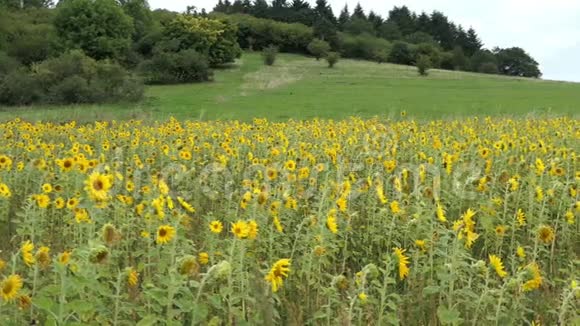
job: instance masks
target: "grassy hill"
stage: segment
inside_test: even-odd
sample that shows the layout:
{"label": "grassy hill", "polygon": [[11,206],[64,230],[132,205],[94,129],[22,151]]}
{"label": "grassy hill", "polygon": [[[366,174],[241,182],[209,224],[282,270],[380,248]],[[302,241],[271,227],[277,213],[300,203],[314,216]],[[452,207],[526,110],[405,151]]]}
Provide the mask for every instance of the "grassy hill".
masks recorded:
{"label": "grassy hill", "polygon": [[405,111],[410,115],[419,119],[455,117],[468,115],[529,114],[555,113],[578,116],[580,104],[580,84],[534,80],[439,70],[432,70],[429,77],[419,77],[414,67],[349,60],[341,60],[334,69],[327,69],[325,62],[290,54],[281,54],[275,66],[271,67],[263,66],[259,53],[247,53],[231,68],[216,71],[214,83],[162,86],[153,86],[148,89],[146,102],[136,105],[119,105],[0,108],[0,119],[4,120],[19,117],[36,120],[71,120],[89,121],[97,119],[166,119],[170,117],[194,119],[230,119],[249,120],[255,117],[265,117],[272,120],[303,119],[316,117],[338,119],[353,115],[365,117],[394,117]]}

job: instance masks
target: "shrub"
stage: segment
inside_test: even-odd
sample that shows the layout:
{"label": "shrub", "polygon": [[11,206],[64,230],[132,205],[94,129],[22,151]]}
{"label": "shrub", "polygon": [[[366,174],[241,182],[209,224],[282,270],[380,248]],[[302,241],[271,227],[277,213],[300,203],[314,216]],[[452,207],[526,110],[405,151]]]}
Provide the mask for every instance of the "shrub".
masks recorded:
{"label": "shrub", "polygon": [[59,2],[57,14],[54,20],[54,25],[58,35],[67,48],[72,49],[82,49],[89,56],[96,59],[103,59],[108,58],[119,59],[121,53],[130,47],[133,30],[133,22],[131,17],[125,14],[119,4],[113,0],[68,0]]}
{"label": "shrub", "polygon": [[271,66],[275,63],[278,53],[278,48],[272,45],[263,50],[262,53],[263,60],[265,65]]}
{"label": "shrub", "polygon": [[478,70],[478,72],[488,74],[498,74],[499,72],[498,65],[492,62],[486,62],[481,64]]}
{"label": "shrub", "polygon": [[323,57],[327,55],[331,48],[329,44],[325,41],[316,38],[311,41],[308,45],[308,51],[318,60]]}
{"label": "shrub", "polygon": [[376,50],[373,54],[373,60],[380,64],[388,61],[388,55],[387,51],[383,50]]}
{"label": "shrub", "polygon": [[166,25],[163,31],[163,41],[165,41],[166,50],[171,50],[175,52],[186,50],[194,50],[199,53],[207,54],[210,65],[215,66],[232,62],[241,55],[241,50],[236,40],[237,28],[233,23],[202,17],[198,17],[187,15],[179,15]]}
{"label": "shrub", "polygon": [[418,62],[420,56],[426,56],[430,59],[431,67],[439,68],[442,60],[442,55],[441,51],[439,47],[431,43],[422,43],[411,47],[412,51],[414,60],[414,62]]}
{"label": "shrub", "polygon": [[20,65],[18,61],[15,59],[9,56],[4,52],[0,51],[0,79],[5,75],[12,71],[17,69]]}
{"label": "shrub", "polygon": [[343,57],[364,59],[367,60],[373,60],[377,52],[380,51],[390,52],[391,48],[391,43],[384,39],[375,37],[371,35],[366,34],[354,36],[347,34],[340,34],[342,45],[342,53]]}
{"label": "shrub", "polygon": [[426,76],[428,75],[428,71],[431,67],[431,62],[429,57],[425,55],[420,55],[418,59],[417,60],[417,67],[418,71],[421,76]]}
{"label": "shrub", "polygon": [[398,42],[394,43],[388,57],[388,62],[398,64],[411,65],[413,61],[413,56],[410,49],[408,44],[404,42]]}
{"label": "shrub", "polygon": [[184,50],[176,53],[172,52],[158,52],[152,58],[141,63],[139,70],[145,79],[145,82],[149,84],[168,84],[185,83],[209,81],[213,76],[213,72],[211,71],[207,57],[193,50]]}
{"label": "shrub", "polygon": [[329,68],[333,68],[337,62],[338,62],[340,57],[338,53],[334,52],[329,52],[325,58],[328,64]]}
{"label": "shrub", "polygon": [[117,102],[126,101],[139,101],[143,96],[144,90],[142,82],[117,64],[106,61],[98,62],[79,51],[74,51],[55,58],[47,60],[29,69],[22,68],[11,72],[0,82],[0,103],[11,105],[21,105],[50,103],[57,104]]}
{"label": "shrub", "polygon": [[26,69],[22,68],[17,70],[14,70],[0,79],[0,104],[9,105],[28,105],[39,101],[42,97],[38,82]]}
{"label": "shrub", "polygon": [[308,53],[307,46],[314,39],[313,28],[299,23],[286,23],[265,19],[257,18],[249,15],[241,14],[227,15],[219,13],[212,13],[211,17],[237,25],[237,41],[242,48],[260,51],[270,45],[274,45],[282,51],[287,52]]}

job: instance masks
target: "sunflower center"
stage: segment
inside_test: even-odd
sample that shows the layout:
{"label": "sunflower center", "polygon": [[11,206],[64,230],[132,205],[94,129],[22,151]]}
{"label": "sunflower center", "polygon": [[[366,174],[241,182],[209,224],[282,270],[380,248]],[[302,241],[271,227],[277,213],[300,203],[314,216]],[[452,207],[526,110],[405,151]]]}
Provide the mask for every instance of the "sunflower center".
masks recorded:
{"label": "sunflower center", "polygon": [[163,229],[159,230],[159,236],[161,237],[165,237],[167,234],[167,230]]}
{"label": "sunflower center", "polygon": [[13,286],[12,282],[7,282],[7,283],[3,288],[2,290],[4,294],[8,294],[12,292],[13,288]]}
{"label": "sunflower center", "polygon": [[72,162],[68,161],[65,161],[63,165],[64,165],[65,168],[70,168],[72,166]]}
{"label": "sunflower center", "polygon": [[95,180],[93,183],[93,188],[98,191],[102,190],[104,187],[103,182],[100,180]]}

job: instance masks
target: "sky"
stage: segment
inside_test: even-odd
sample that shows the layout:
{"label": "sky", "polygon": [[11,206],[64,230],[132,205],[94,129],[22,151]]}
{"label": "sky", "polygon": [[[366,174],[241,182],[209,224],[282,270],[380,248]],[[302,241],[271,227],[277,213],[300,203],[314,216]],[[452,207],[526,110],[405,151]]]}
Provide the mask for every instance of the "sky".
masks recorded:
{"label": "sky", "polygon": [[[386,18],[390,9],[394,6],[406,5],[412,10],[418,13],[425,11],[429,13],[436,9],[449,16],[450,20],[467,28],[472,27],[477,31],[486,48],[519,46],[523,48],[539,62],[544,79],[563,80],[580,82],[580,0],[359,0],[328,0],[336,15],[347,3],[351,12],[359,1],[366,13],[372,10]],[[205,8],[208,12],[212,10],[218,0],[148,0],[152,9],[162,8],[182,12],[190,4],[199,9]],[[310,0],[311,5],[316,0]]]}

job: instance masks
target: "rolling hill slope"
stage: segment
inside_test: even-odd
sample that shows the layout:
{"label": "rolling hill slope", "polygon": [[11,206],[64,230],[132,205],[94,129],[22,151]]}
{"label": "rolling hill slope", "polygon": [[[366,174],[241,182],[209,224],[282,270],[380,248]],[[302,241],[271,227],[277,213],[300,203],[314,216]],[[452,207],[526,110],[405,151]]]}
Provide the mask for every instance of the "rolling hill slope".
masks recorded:
{"label": "rolling hill slope", "polygon": [[303,119],[318,117],[338,119],[353,115],[365,117],[397,117],[403,111],[418,119],[442,118],[472,115],[511,115],[552,113],[578,116],[580,109],[580,83],[555,82],[437,70],[431,70],[429,77],[419,77],[414,67],[349,60],[341,60],[334,69],[328,69],[325,62],[297,55],[281,54],[273,67],[263,66],[259,53],[246,53],[232,68],[216,70],[214,83],[149,87],[147,93],[148,99],[143,103],[136,105],[1,108],[0,120],[11,119],[18,116],[35,120],[67,120],[74,119],[82,121],[137,118],[142,119],[166,119],[171,116],[190,119],[229,119],[250,120],[255,117],[263,117],[274,120]]}

